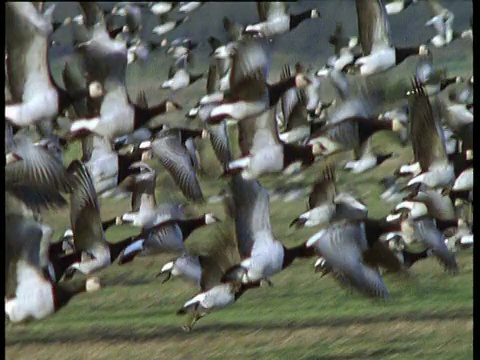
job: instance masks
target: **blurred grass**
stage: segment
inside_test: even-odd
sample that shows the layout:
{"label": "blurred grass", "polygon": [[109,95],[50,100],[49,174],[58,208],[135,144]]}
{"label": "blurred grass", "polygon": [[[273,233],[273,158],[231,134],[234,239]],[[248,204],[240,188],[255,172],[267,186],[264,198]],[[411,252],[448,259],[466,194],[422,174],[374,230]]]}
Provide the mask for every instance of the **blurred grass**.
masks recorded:
{"label": "blurred grass", "polygon": [[[406,280],[390,274],[384,278],[393,298],[386,302],[368,300],[341,288],[329,277],[321,278],[313,273],[313,260],[295,262],[291,267],[272,278],[275,287],[248,292],[233,306],[200,320],[192,333],[186,334],[180,329],[185,319],[175,316],[175,311],[198,290],[177,279],[161,285],[154,276],[172,256],[166,255],[138,259],[124,266],[113,265],[98,274],[106,288],[96,293],[79,295],[57,314],[44,320],[22,325],[11,325],[6,328],[5,349],[7,359],[186,359],[195,358],[222,359],[226,358],[311,359],[410,359],[418,358],[459,359],[472,358],[473,310],[473,261],[472,250],[457,254],[461,272],[456,276],[447,275],[433,258],[420,262],[411,269],[412,276]],[[381,178],[392,173],[399,165],[411,160],[411,147],[401,147],[394,134],[380,133],[374,136],[374,146],[381,152],[395,151],[397,155],[372,171],[357,175],[340,171],[339,188],[353,192],[368,204],[370,217],[385,216],[393,206],[379,202]],[[139,89],[146,89],[149,103],[155,104],[167,96],[179,100],[186,112],[198,99],[205,86],[205,79],[174,95],[158,88],[167,71],[167,67],[159,69],[154,58],[146,65],[134,64],[129,69],[127,80],[130,96],[134,100]],[[311,229],[293,230],[287,225],[305,209],[305,199],[288,202],[271,201],[271,220],[274,234],[288,246],[301,243],[315,232]],[[408,85],[415,66],[415,59],[410,59],[387,73],[368,78],[369,86],[385,86],[387,99],[395,101]],[[217,179],[221,169],[214,158],[210,144],[200,146],[206,174],[200,178],[205,198],[216,195],[225,187],[225,181]],[[459,51],[438,50],[433,59],[447,66],[450,75],[470,76],[472,69],[471,49],[465,49],[458,43]],[[159,202],[184,199],[170,177],[156,162],[151,161],[158,172],[156,195]],[[102,218],[108,219],[129,210],[129,199],[100,199]],[[57,238],[69,227],[69,212],[68,208],[46,214],[43,219],[55,229]],[[210,241],[215,226],[198,229],[187,241],[189,249],[201,249]],[[136,233],[137,229],[127,226],[119,226],[107,231],[108,241],[116,241]],[[321,171],[321,163],[316,163],[306,171],[298,186],[309,187]],[[182,112],[154,120],[189,127],[198,125],[184,120]],[[270,190],[287,181],[283,176],[265,176],[260,183]],[[223,208],[220,203],[192,207],[199,214],[208,210],[223,218]],[[65,164],[82,156],[80,143],[71,145],[64,157]],[[272,78],[284,62],[291,61],[291,56],[275,54]],[[51,66],[57,75],[62,63],[57,63]]]}

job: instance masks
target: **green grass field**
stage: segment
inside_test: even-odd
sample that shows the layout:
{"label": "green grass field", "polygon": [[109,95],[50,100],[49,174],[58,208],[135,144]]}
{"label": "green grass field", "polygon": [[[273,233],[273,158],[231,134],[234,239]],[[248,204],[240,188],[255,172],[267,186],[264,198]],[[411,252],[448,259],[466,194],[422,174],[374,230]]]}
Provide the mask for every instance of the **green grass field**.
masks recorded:
{"label": "green grass field", "polygon": [[[387,274],[385,282],[391,294],[390,301],[374,301],[342,288],[329,276],[322,278],[313,272],[314,259],[297,262],[271,279],[275,286],[248,292],[231,307],[200,320],[190,334],[180,329],[185,320],[174,313],[199,290],[177,278],[162,285],[155,276],[172,256],[144,257],[124,266],[113,265],[99,273],[104,288],[100,292],[79,295],[57,314],[41,321],[6,327],[6,355],[8,359],[248,359],[414,359],[418,358],[451,359],[467,359],[473,356],[473,251],[467,250],[456,255],[461,271],[457,276],[448,275],[434,259],[428,259],[412,266],[410,279]],[[367,203],[371,217],[385,216],[393,206],[379,202],[380,187],[378,181],[411,158],[411,147],[401,148],[395,136],[384,133],[375,136],[375,145],[383,152],[395,150],[398,155],[370,172],[356,176],[340,171],[339,188],[352,191]],[[314,230],[295,230],[288,227],[291,221],[305,209],[305,199],[287,202],[271,201],[271,218],[274,234],[289,247],[307,240]],[[209,144],[205,144],[202,151],[206,174],[200,178],[205,197],[217,195],[226,184],[218,179],[219,168],[213,159]],[[157,191],[158,202],[183,198],[169,176],[153,161],[158,170]],[[102,219],[108,219],[129,209],[129,199],[101,199]],[[69,225],[69,209],[46,213],[44,218],[55,230],[57,239]],[[203,249],[219,224],[197,230],[186,243],[190,249]],[[469,56],[446,61],[454,75],[472,73],[471,50]],[[115,241],[135,233],[136,229],[122,225],[107,232],[108,240]],[[191,209],[198,214],[208,210],[224,217],[222,204],[207,204]],[[320,171],[320,164],[314,164],[306,173],[303,186],[310,186]],[[186,108],[196,101],[205,84],[202,80],[196,88],[187,90],[192,95],[185,100]],[[271,190],[286,180],[270,176],[261,179],[262,185]],[[65,157],[65,164],[81,156],[79,144],[73,144]],[[397,78],[408,80],[411,72],[400,69]],[[149,94],[149,98],[155,99],[156,94]],[[153,89],[155,84],[146,83]]]}

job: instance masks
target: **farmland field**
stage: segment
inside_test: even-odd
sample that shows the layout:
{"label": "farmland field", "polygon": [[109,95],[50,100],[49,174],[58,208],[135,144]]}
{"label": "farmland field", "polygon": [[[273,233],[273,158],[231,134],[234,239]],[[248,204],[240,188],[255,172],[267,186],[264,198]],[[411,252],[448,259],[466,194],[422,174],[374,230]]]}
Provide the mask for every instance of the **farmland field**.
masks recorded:
{"label": "farmland field", "polygon": [[[385,282],[391,295],[391,300],[381,301],[367,299],[341,287],[329,276],[321,278],[313,269],[314,259],[296,261],[293,265],[272,278],[273,287],[248,291],[232,306],[201,319],[190,334],[180,328],[186,319],[174,314],[198,289],[178,278],[162,284],[155,276],[172,256],[140,257],[122,267],[115,263],[98,274],[104,287],[98,292],[78,295],[62,310],[49,318],[32,323],[6,326],[5,347],[7,359],[283,359],[468,359],[473,357],[473,250],[456,253],[460,271],[455,277],[446,273],[435,259],[427,259],[413,265],[408,278],[395,275],[385,275]],[[402,147],[394,134],[380,133],[374,137],[375,148],[382,152],[395,151],[396,155],[372,171],[357,176],[340,170],[339,188],[353,192],[365,201],[372,217],[385,216],[394,206],[380,202],[379,197],[382,190],[378,181],[412,158],[411,146]],[[287,247],[305,242],[316,230],[288,228],[291,221],[305,210],[306,193],[320,171],[321,163],[317,163],[289,184],[303,190],[305,195],[291,201],[271,200],[270,209],[273,232]],[[165,62],[165,55],[153,55],[147,66],[133,64],[127,75],[129,93],[134,99],[139,89],[146,89],[149,102],[156,104],[169,93],[158,89],[166,76],[168,66],[160,67],[154,64]],[[212,200],[201,206],[192,206],[191,211],[197,214],[212,210],[221,220],[225,217],[222,204],[212,201],[225,186],[227,181],[219,179],[220,170],[209,143],[200,144],[203,172],[200,179],[205,198]],[[472,73],[473,63],[471,44],[458,40],[445,49],[434,49],[435,64],[446,67],[449,74],[467,77]],[[385,86],[385,96],[394,103],[405,90],[416,66],[414,58],[406,61],[397,68],[366,80],[367,86]],[[205,91],[205,79],[182,92],[171,95],[184,106],[183,112],[154,120],[194,127],[196,123],[185,123],[183,116]],[[156,193],[158,202],[184,199],[171,178],[154,159],[150,163],[158,172]],[[283,63],[305,59],[305,63],[320,67],[325,61],[325,54],[315,63],[311,53],[298,56],[278,50],[275,54],[272,67],[272,80]],[[129,210],[130,199],[100,199],[102,219],[107,220]],[[43,214],[46,222],[55,229],[55,240],[69,227],[69,207]],[[203,250],[221,223],[197,230],[187,241],[188,249]],[[135,228],[125,225],[110,229],[107,233],[108,241],[118,241],[137,232]],[[287,184],[288,177],[266,176],[259,181],[271,191]],[[64,156],[65,165],[82,155],[79,143],[71,144]],[[62,57],[58,56],[52,65],[57,80],[62,66]],[[192,19],[207,13],[209,4],[192,14]],[[205,60],[200,59],[195,66],[205,72]],[[331,2],[318,2],[320,9],[330,7]],[[465,28],[469,17],[461,13],[462,23]],[[300,26],[297,36],[305,36]],[[333,26],[324,31],[333,31]]]}

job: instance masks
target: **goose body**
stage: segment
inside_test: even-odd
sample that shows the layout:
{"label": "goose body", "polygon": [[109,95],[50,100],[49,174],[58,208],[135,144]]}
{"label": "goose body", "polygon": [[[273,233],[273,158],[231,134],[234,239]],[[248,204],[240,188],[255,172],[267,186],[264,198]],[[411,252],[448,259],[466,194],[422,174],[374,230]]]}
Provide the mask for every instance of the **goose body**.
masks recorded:
{"label": "goose body", "polygon": [[370,151],[364,153],[359,160],[355,161],[350,161],[345,164],[345,169],[350,169],[352,173],[361,173],[369,170],[379,165],[388,159],[392,157],[393,153],[382,155],[378,155],[374,154]]}
{"label": "goose body", "polygon": [[360,74],[365,76],[384,71],[390,68],[395,65],[395,50],[389,47],[377,47],[372,49],[371,54],[357,59],[354,64],[360,67]]}
{"label": "goose body", "polygon": [[[71,298],[76,294],[86,290],[98,290],[98,279],[92,279],[89,283],[85,281],[68,286],[61,284],[56,284],[54,279],[51,279],[49,274],[52,264],[46,253],[40,249],[50,242],[53,232],[48,226],[37,223],[23,216],[9,214],[6,218],[7,227],[6,238],[6,260],[7,264],[6,285],[16,282],[14,290],[14,296],[7,296],[5,303],[5,314],[7,320],[15,323],[31,319],[40,320],[53,314],[68,303]],[[12,294],[12,289],[6,286],[6,294]],[[97,286],[92,286],[94,281]]]}
{"label": "goose body", "polygon": [[259,115],[268,110],[278,102],[282,94],[289,89],[294,87],[301,88],[307,87],[310,81],[304,74],[298,74],[282,81],[272,84],[267,84],[266,79],[268,74],[269,58],[264,42],[260,40],[248,39],[237,42],[232,50],[232,63],[229,78],[229,95],[222,98],[222,103],[214,107],[211,111],[208,117],[207,124],[213,124],[218,123],[227,117],[239,121],[252,118]]}
{"label": "goose body", "polygon": [[455,178],[454,168],[447,156],[445,144],[445,137],[443,129],[440,125],[438,108],[432,106],[423,86],[420,85],[418,81],[414,78],[412,96],[413,98],[410,105],[412,146],[413,145],[415,161],[419,162],[422,172],[408,182],[408,186],[418,183],[422,183],[431,188],[438,188],[451,186]]}
{"label": "goose body", "polygon": [[72,175],[74,184],[70,202],[70,210],[75,249],[84,253],[89,256],[84,260],[74,263],[70,266],[69,273],[70,274],[77,270],[83,274],[86,275],[96,272],[112,264],[120,254],[123,249],[128,246],[131,242],[130,238],[115,243],[111,243],[106,240],[105,233],[100,216],[100,209],[94,185],[90,174],[86,165],[77,160],[69,166],[69,170]]}
{"label": "goose body", "polygon": [[15,298],[5,301],[5,313],[11,322],[20,322],[31,317],[37,320],[47,317],[55,312],[55,302],[52,284],[34,269],[30,268],[24,263],[19,263],[17,269],[17,280],[19,284],[16,290]]}
{"label": "goose body", "polygon": [[269,216],[269,193],[255,180],[246,180],[236,174],[231,180],[230,185],[233,197],[235,220],[235,230],[238,241],[239,252],[243,259],[240,264],[230,270],[239,270],[237,278],[244,284],[252,284],[264,281],[269,282],[269,278],[291,264],[295,258],[311,256],[303,244],[293,248],[287,248],[273,236]]}
{"label": "goose body", "polygon": [[170,279],[171,276],[175,277],[179,276],[184,278],[190,281],[199,286],[200,286],[202,275],[202,269],[200,261],[199,256],[189,255],[185,254],[167,263],[162,267],[161,272],[157,276],[161,276],[164,278],[162,282],[165,282]]}
{"label": "goose body", "polygon": [[177,20],[176,21],[170,20],[163,22],[152,29],[152,33],[158,36],[161,36],[171,31],[183,23],[188,20],[188,17],[184,17],[183,19]]}
{"label": "goose body", "polygon": [[453,191],[468,191],[473,190],[473,182],[474,180],[473,167],[472,167],[463,171],[456,179],[453,185],[452,190]]}
{"label": "goose body", "polygon": [[[330,226],[329,228],[321,230],[307,240],[306,246],[314,248],[317,253],[325,259],[333,271],[337,273],[341,282],[354,287],[362,293],[369,296],[384,298],[388,298],[390,296],[378,269],[367,263],[363,257],[363,252],[367,250],[368,246],[365,231],[365,225],[340,221]],[[388,248],[383,248],[383,252],[389,252]],[[392,254],[397,262],[396,257]]]}
{"label": "goose body", "polygon": [[157,134],[155,139],[151,144],[152,149],[154,154],[171,175],[183,193],[187,198],[197,202],[203,201],[203,194],[191,160],[186,148],[181,140],[181,135],[178,129],[167,129]]}
{"label": "goose body", "polygon": [[426,47],[423,45],[410,48],[398,48],[393,45],[392,40],[389,20],[385,4],[380,0],[371,1],[363,0],[357,0],[356,5],[358,21],[358,32],[363,52],[363,56],[359,58],[355,61],[355,66],[359,68],[360,74],[367,76],[375,73],[382,72],[400,63],[407,57],[411,55],[418,55],[426,52]]}
{"label": "goose body", "polygon": [[397,14],[401,12],[406,9],[406,8],[412,4],[417,3],[418,0],[389,0],[391,1],[386,1],[385,8],[388,15],[392,15]]}
{"label": "goose body", "polygon": [[288,15],[288,7],[285,3],[277,2],[263,2],[261,3],[257,3],[257,7],[260,17],[261,22],[253,25],[247,25],[244,31],[246,33],[252,33],[261,37],[268,38],[285,33],[292,30],[305,20],[311,18],[311,19],[320,17],[320,13],[315,9],[311,9],[296,15]]}
{"label": "goose body", "polygon": [[424,217],[416,220],[407,220],[412,224],[408,225],[413,229],[413,236],[421,241],[427,248],[432,249],[434,255],[448,271],[454,272],[458,272],[458,265],[454,256],[448,249],[445,243],[445,235],[437,229],[433,220],[427,217]]}
{"label": "goose body", "polygon": [[154,15],[161,15],[165,14],[169,12],[173,9],[176,4],[172,2],[156,2],[151,5],[150,10]]}
{"label": "goose body", "polygon": [[188,13],[198,9],[199,8],[205,3],[203,2],[181,2],[179,5],[179,12],[182,13]]}
{"label": "goose body", "polygon": [[184,243],[191,233],[200,227],[212,224],[219,221],[213,214],[208,213],[198,218],[188,219],[168,219],[150,228],[144,230],[132,240],[131,244],[125,248],[120,259],[120,265],[129,262],[138,254],[147,255],[152,255],[162,253],[186,253],[187,251]]}
{"label": "goose body", "polygon": [[430,41],[435,47],[442,47],[448,44],[453,40],[454,34],[452,27],[454,18],[454,15],[451,11],[441,6],[438,2],[430,1],[428,3],[433,17],[425,23],[425,26],[433,26],[437,33]]}
{"label": "goose body", "polygon": [[240,139],[240,147],[244,156],[229,163],[226,173],[242,169],[242,176],[246,179],[254,179],[266,173],[277,173],[287,169],[290,166],[297,162],[305,166],[309,166],[313,163],[315,155],[319,154],[319,150],[317,145],[293,145],[285,144],[280,140],[274,115],[275,115],[274,108],[253,119],[245,120],[239,125]]}
{"label": "goose body", "polygon": [[[50,72],[48,61],[48,39],[53,30],[51,22],[46,14],[41,14],[32,3],[10,3],[6,5],[7,23],[6,51],[8,55],[6,62],[6,69],[10,91],[12,95],[13,104],[5,106],[5,118],[18,127],[48,123],[54,120],[59,113],[65,109],[72,99],[67,96],[66,92],[55,84]],[[80,97],[86,97],[84,93],[79,93]],[[14,61],[21,58],[26,61]],[[49,12],[53,12],[53,8],[49,8]]]}

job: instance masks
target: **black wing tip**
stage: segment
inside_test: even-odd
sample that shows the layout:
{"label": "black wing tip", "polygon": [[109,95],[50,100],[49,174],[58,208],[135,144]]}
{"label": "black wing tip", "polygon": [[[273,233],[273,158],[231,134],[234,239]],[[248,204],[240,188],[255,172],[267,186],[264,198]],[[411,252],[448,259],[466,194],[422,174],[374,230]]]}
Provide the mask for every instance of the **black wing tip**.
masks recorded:
{"label": "black wing tip", "polygon": [[69,165],[67,169],[67,173],[72,174],[73,174],[79,171],[84,165],[80,160],[76,159],[75,158]]}

